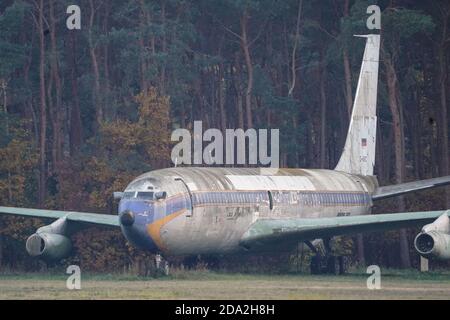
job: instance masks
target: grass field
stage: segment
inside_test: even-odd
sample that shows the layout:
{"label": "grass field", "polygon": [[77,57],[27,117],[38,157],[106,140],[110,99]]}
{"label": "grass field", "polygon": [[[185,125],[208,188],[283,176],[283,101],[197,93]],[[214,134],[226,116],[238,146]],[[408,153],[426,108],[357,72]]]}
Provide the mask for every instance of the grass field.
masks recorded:
{"label": "grass field", "polygon": [[67,290],[66,285],[66,274],[27,274],[23,275],[7,274],[0,274],[0,299],[196,299],[351,299],[450,299],[450,272],[436,272],[424,274],[415,271],[401,272],[393,270],[382,272],[381,290],[368,290],[366,284],[368,275],[361,273],[357,273],[341,276],[279,275],[226,274],[210,272],[185,272],[158,278],[143,278],[134,276],[116,275],[81,275],[81,290]]}

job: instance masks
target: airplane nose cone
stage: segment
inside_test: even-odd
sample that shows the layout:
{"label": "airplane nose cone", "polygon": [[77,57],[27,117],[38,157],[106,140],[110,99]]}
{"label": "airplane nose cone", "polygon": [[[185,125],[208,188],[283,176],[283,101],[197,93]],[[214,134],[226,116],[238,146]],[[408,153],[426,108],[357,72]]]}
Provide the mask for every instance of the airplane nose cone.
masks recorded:
{"label": "airplane nose cone", "polygon": [[121,211],[119,219],[121,224],[128,227],[134,224],[135,218],[134,214],[129,210],[126,210],[122,212]]}

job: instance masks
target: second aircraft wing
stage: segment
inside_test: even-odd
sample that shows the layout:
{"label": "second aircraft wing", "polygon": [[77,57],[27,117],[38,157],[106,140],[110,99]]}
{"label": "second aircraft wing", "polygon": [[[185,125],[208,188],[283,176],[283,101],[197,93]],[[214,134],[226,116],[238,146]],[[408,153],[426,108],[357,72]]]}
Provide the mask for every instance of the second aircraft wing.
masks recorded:
{"label": "second aircraft wing", "polygon": [[293,245],[302,241],[344,235],[375,231],[390,230],[415,226],[421,226],[431,222],[445,213],[450,216],[450,210],[442,210],[440,211],[430,211],[384,214],[353,216],[328,218],[264,219],[257,220],[242,237],[240,243],[245,248],[259,250],[265,247]]}

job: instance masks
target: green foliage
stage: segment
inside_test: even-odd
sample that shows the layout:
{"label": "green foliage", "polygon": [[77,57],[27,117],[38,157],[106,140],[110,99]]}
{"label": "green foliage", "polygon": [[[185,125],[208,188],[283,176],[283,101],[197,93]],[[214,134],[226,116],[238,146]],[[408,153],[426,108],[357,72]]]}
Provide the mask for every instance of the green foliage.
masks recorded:
{"label": "green foliage", "polygon": [[4,12],[0,16],[0,35],[0,79],[9,77],[12,72],[17,68],[21,66],[25,58],[24,51],[28,44],[18,43],[17,39],[20,35],[28,6],[24,1],[16,1],[10,6],[6,8]]}

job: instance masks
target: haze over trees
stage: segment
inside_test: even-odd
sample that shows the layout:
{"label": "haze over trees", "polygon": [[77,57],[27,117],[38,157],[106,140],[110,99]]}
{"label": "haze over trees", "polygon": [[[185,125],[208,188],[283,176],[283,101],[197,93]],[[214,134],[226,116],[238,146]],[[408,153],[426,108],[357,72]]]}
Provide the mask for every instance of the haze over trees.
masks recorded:
{"label": "haze over trees", "polygon": [[[280,163],[282,167],[334,168],[344,144],[365,41],[352,35],[366,33],[367,6],[378,3],[382,10],[382,45],[378,105],[379,122],[376,173],[382,185],[449,175],[449,124],[450,2],[446,0],[424,1],[400,0],[371,1],[357,0],[201,0],[197,1],[181,0],[81,0],[81,30],[68,30],[66,9],[71,1],[41,0],[2,0],[0,6],[0,205],[114,213],[113,191],[122,190],[132,178],[146,171],[170,166],[170,132],[177,127],[192,129],[194,120],[202,120],[204,130],[211,128],[280,128]],[[76,235],[74,242],[76,253],[72,260],[91,270],[120,270],[138,265],[148,256],[130,247],[117,230],[90,229]],[[356,237],[352,252],[355,263],[376,262],[388,267],[417,266],[418,258],[410,244],[417,230],[403,230]],[[40,266],[24,252],[24,241],[43,221],[8,217],[0,219],[0,267],[34,269]],[[375,211],[386,212],[450,208],[450,192],[448,188],[379,203]]]}

